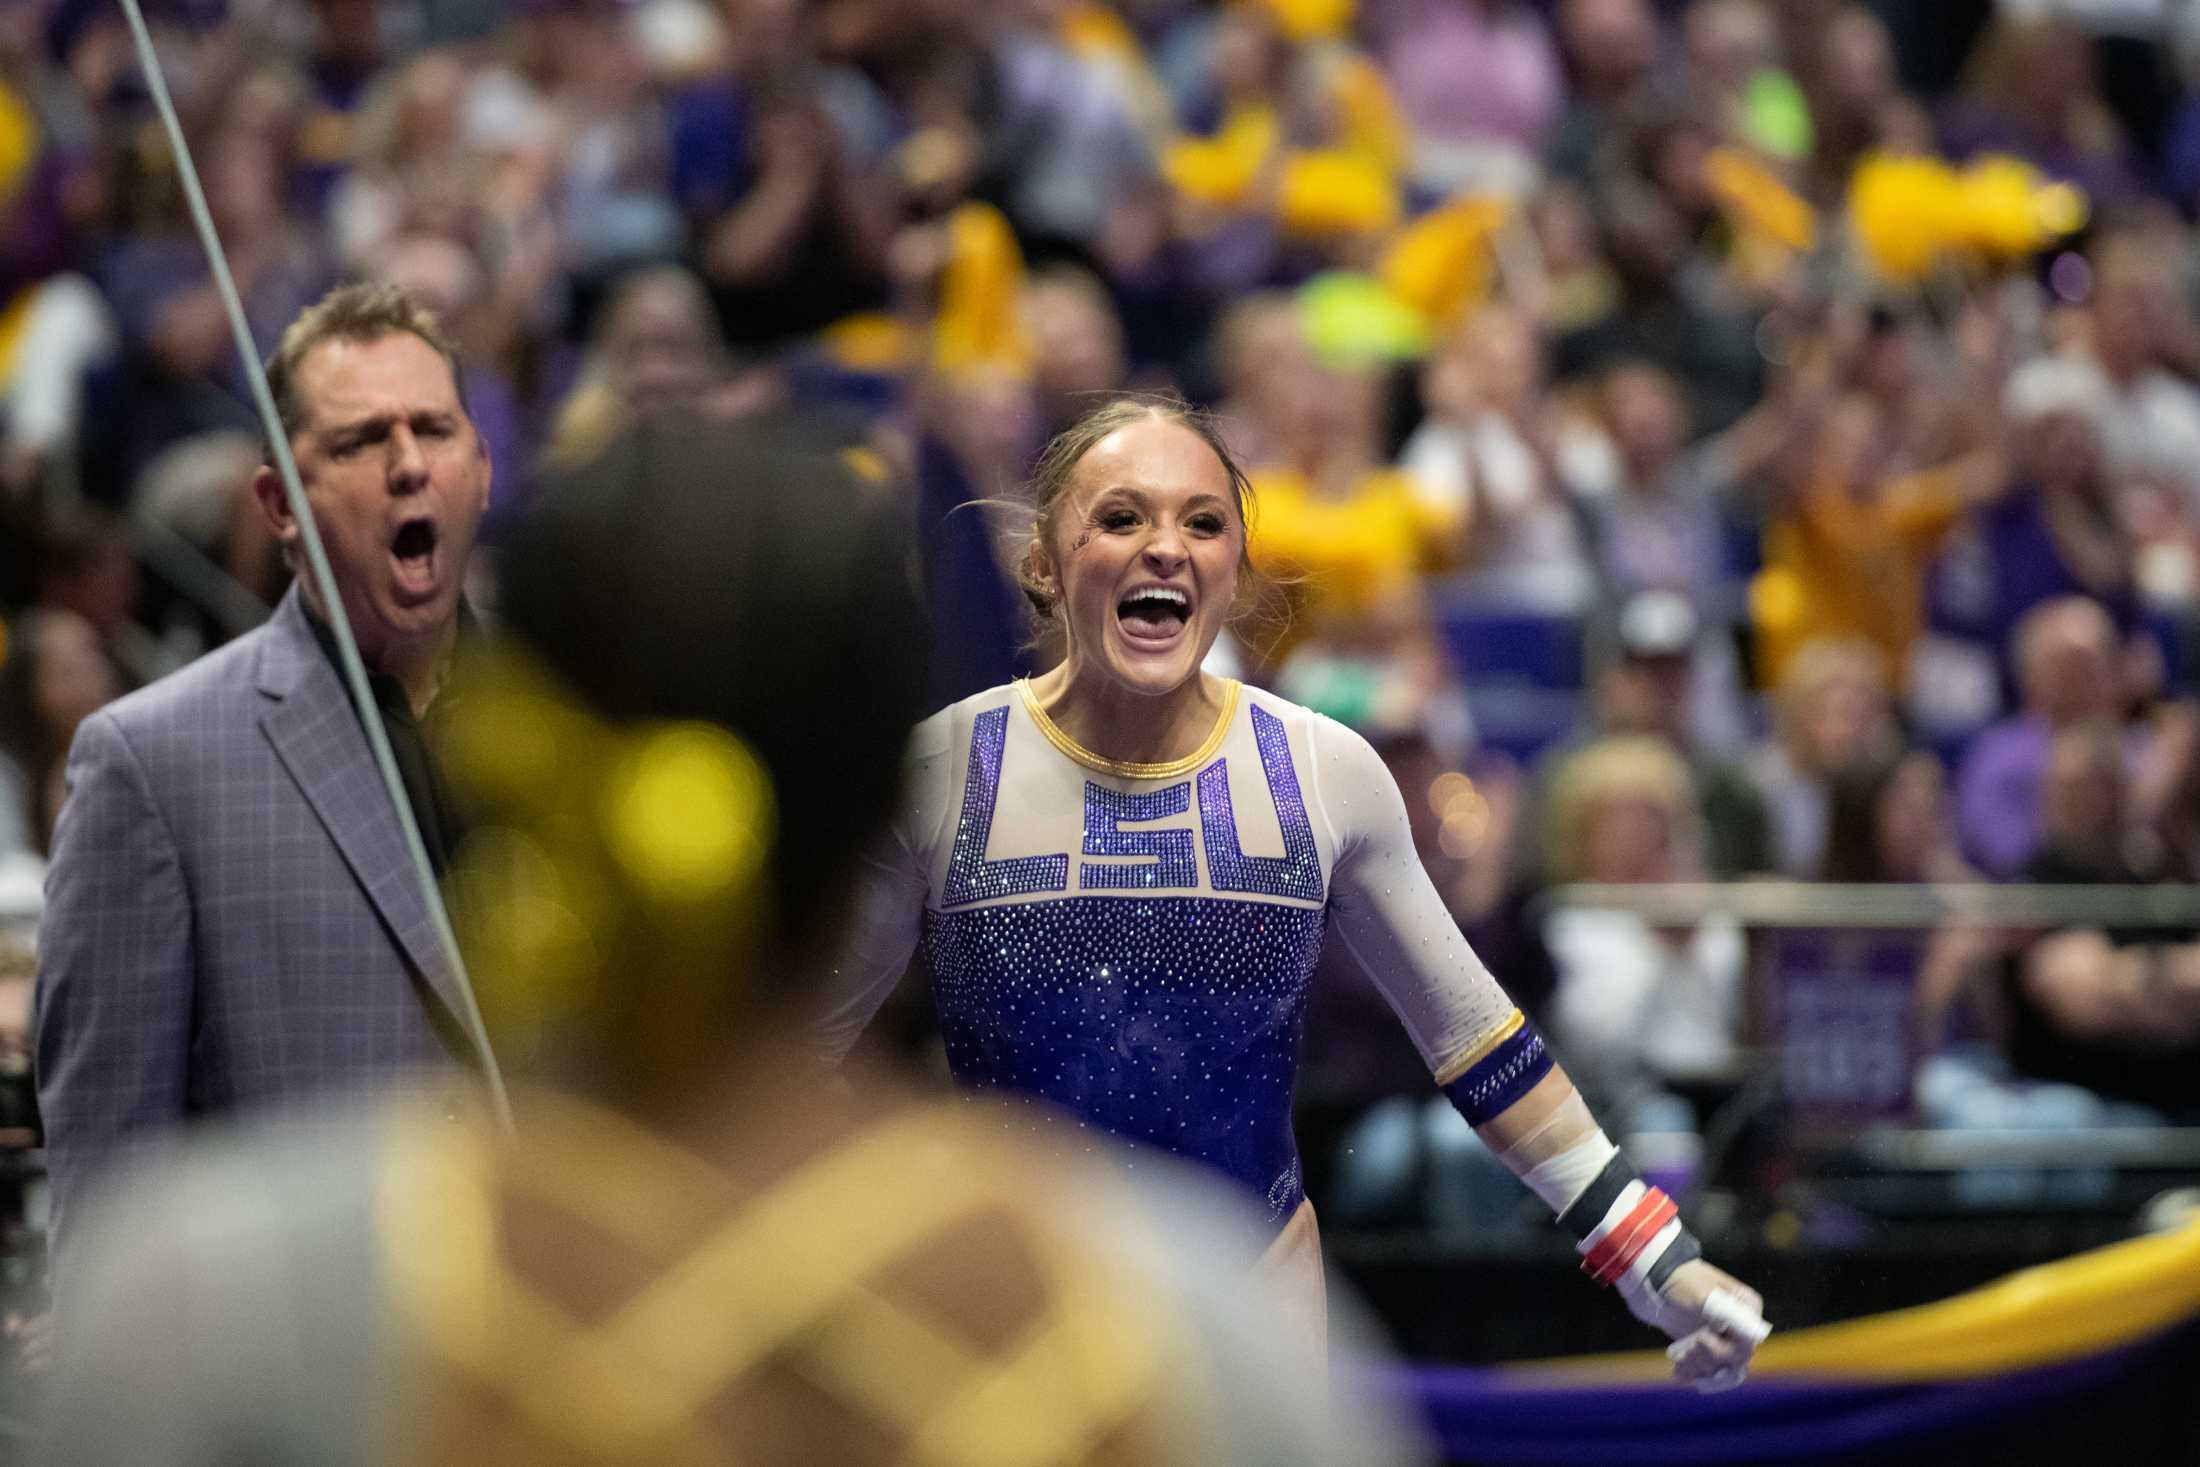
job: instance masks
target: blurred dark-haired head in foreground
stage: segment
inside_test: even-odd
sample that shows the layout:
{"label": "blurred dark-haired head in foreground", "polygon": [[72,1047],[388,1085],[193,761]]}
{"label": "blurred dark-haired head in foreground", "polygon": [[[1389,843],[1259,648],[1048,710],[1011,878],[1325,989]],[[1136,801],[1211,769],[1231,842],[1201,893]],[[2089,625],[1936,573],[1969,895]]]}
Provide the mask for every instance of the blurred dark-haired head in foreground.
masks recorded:
{"label": "blurred dark-haired head in foreground", "polygon": [[893,487],[801,434],[667,421],[642,425],[544,492],[502,564],[501,626],[454,673],[439,745],[468,829],[447,880],[454,924],[514,1093],[511,1135],[469,1099],[421,1098],[258,1130],[168,1160],[106,1209],[81,1313],[64,1322],[48,1460],[86,1467],[137,1461],[385,1464],[938,1461],[979,1464],[1387,1464],[1410,1459],[1240,1289],[1264,1243],[1187,1183],[1130,1182],[1073,1146],[1049,1146],[1031,1112],[922,1097],[858,1066],[827,1072],[804,1024],[829,939],[864,915],[848,907],[857,865],[885,827],[923,680],[923,639]]}
{"label": "blurred dark-haired head in foreground", "polygon": [[893,807],[903,740],[922,709],[925,633],[897,499],[863,453],[834,453],[795,429],[672,419],[643,424],[547,485],[540,505],[512,532],[501,567],[501,629],[457,683],[440,750],[472,830],[447,889],[488,1018],[516,1059],[595,1065],[579,1082],[620,1087],[626,1104],[722,1065],[728,1045],[791,1017],[844,915],[856,862]]}

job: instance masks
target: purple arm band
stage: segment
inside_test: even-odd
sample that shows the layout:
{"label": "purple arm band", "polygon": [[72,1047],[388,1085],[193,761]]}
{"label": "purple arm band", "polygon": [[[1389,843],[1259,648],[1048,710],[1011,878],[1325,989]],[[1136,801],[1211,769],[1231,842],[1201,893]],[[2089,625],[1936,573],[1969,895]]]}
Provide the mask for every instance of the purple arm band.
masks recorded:
{"label": "purple arm band", "polygon": [[1515,1104],[1552,1068],[1553,1060],[1534,1027],[1525,1023],[1443,1089],[1454,1105],[1472,1126],[1481,1126]]}

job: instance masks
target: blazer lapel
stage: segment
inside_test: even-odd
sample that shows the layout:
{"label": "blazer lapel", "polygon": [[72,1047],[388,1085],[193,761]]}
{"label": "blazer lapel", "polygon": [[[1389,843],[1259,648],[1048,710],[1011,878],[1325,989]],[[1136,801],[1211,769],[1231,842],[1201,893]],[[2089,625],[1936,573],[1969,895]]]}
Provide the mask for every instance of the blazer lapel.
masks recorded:
{"label": "blazer lapel", "polygon": [[301,790],[413,969],[455,1020],[464,1011],[455,978],[446,965],[421,885],[421,878],[406,849],[402,831],[344,683],[315,640],[295,585],[271,619],[258,679],[261,692],[273,700],[260,720],[279,758]]}

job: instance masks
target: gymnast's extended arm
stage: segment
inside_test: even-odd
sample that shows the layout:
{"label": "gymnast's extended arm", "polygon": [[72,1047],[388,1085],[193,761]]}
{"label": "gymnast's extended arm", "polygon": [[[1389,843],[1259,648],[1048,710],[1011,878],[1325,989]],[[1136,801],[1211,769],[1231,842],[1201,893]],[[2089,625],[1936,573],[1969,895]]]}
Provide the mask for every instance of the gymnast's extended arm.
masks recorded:
{"label": "gymnast's extended arm", "polygon": [[1535,1030],[1475,955],[1439,898],[1414,849],[1405,806],[1392,776],[1364,738],[1323,719],[1316,724],[1315,807],[1329,823],[1338,851],[1330,892],[1331,930],[1400,1016],[1439,1084],[1492,1151],[1541,1198],[1576,1237],[1585,1270],[1599,1284],[1617,1288],[1633,1314],[1680,1342],[1672,1352],[1678,1377],[1711,1389],[1739,1382],[1760,1334],[1761,1301],[1756,1293],[1708,1263],[1664,1192],[1641,1181],[1606,1136]]}

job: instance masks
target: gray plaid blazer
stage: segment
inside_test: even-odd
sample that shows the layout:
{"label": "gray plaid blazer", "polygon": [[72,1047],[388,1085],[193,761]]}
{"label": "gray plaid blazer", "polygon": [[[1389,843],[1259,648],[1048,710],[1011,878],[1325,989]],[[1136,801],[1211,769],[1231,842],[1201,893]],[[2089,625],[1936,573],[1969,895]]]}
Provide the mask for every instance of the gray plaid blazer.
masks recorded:
{"label": "gray plaid blazer", "polygon": [[51,1239],[60,1287],[75,1208],[89,1180],[128,1142],[195,1116],[284,1105],[340,1087],[455,1073],[457,1000],[400,827],[340,678],[316,642],[295,586],[266,625],[87,719],[72,744],[41,923],[35,1026],[37,1074],[54,1208]]}

